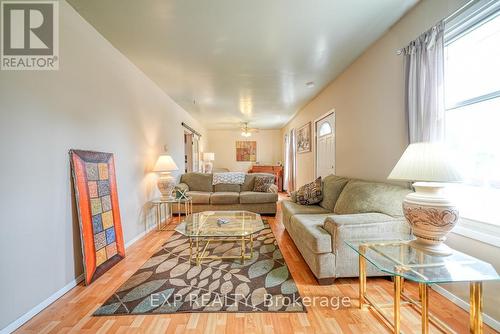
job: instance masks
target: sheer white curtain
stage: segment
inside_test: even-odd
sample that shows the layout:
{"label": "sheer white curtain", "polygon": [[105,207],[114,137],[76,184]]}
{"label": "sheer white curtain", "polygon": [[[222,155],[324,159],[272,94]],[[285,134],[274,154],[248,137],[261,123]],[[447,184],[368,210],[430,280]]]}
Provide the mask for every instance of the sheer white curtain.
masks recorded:
{"label": "sheer white curtain", "polygon": [[410,143],[419,142],[430,142],[443,140],[444,134],[444,37],[444,23],[442,21],[424,33],[401,50],[405,58],[405,107],[408,118],[409,139]]}
{"label": "sheer white curtain", "polygon": [[285,137],[285,162],[284,185],[284,189],[289,193],[295,190],[295,180],[296,158],[296,148],[295,129],[292,129]]}

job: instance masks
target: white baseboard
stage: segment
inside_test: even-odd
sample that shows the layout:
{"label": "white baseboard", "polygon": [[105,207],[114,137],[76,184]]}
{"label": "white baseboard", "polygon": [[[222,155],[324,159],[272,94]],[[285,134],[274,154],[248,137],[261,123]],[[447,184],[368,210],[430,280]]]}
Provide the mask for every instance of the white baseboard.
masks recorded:
{"label": "white baseboard", "polygon": [[0,334],[4,334],[11,333],[17,329],[40,312],[62,296],[80,283],[84,279],[84,275],[82,274],[59,290],[48,298],[40,303],[16,320],[0,331]]}
{"label": "white baseboard", "polygon": [[150,226],[144,231],[138,234],[137,236],[125,243],[125,247],[126,249],[133,245],[136,242],[141,239],[147,234],[156,228],[156,226]]}
{"label": "white baseboard", "polygon": [[[431,285],[432,289],[446,298],[461,308],[468,312],[469,312],[470,306],[469,304],[442,287],[438,285]],[[484,323],[488,325],[497,331],[500,331],[500,322],[489,316],[483,313],[483,319]]]}
{"label": "white baseboard", "polygon": [[[46,308],[69,291],[78,285],[84,279],[84,275],[82,274],[70,282],[62,288],[37,305],[20,317],[8,325],[4,328],[0,330],[0,334],[7,334],[11,333],[20,327],[28,321]],[[152,226],[129,241],[125,244],[125,248],[128,248],[147,234],[156,227]]]}

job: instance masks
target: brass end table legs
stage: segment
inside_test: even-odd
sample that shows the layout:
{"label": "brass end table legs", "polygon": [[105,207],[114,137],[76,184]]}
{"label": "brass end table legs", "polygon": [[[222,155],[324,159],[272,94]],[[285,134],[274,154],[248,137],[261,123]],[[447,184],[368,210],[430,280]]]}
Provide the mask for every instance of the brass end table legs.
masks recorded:
{"label": "brass end table legs", "polygon": [[477,334],[482,334],[483,332],[482,309],[483,309],[482,288],[482,282],[470,282],[470,333]]}
{"label": "brass end table legs", "polygon": [[400,317],[401,299],[402,277],[400,276],[394,276],[394,306],[393,304],[394,312],[394,333],[400,333],[400,321],[401,315]]}
{"label": "brass end table legs", "polygon": [[[360,255],[359,258],[359,309],[363,309],[365,303],[366,291],[366,258]],[[366,247],[364,246],[360,246],[360,251],[363,255],[366,251]]]}
{"label": "brass end table legs", "polygon": [[158,231],[168,231],[169,222],[174,216],[173,209],[175,208],[174,205],[177,205],[177,216],[180,222],[182,219],[182,211],[181,209],[184,205],[184,212],[186,216],[192,213],[192,202],[191,198],[186,198],[184,199],[167,199],[165,200],[161,199],[157,199],[152,201],[155,207],[155,218]]}
{"label": "brass end table legs", "polygon": [[[360,254],[365,254],[366,248],[360,245],[359,268],[359,308],[362,309],[367,306],[377,314],[394,333],[401,333],[401,306],[402,302],[410,305],[421,314],[421,334],[429,334],[429,323],[431,323],[444,333],[455,333],[452,329],[442,321],[433,316],[429,311],[429,284],[423,283],[419,283],[419,300],[414,300],[408,295],[404,293],[404,278],[397,275],[393,277],[394,281],[394,303],[392,304],[394,316],[392,321],[384,313],[382,309],[389,305],[379,305],[367,295],[366,278],[366,259]],[[483,306],[482,289],[482,282],[470,282],[470,334],[483,334],[483,327],[482,310]]]}

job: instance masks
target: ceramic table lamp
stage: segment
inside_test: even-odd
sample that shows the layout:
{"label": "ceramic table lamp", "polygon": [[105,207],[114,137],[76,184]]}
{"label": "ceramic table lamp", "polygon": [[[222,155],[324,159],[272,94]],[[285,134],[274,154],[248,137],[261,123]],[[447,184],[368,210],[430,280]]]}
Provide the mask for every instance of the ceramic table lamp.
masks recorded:
{"label": "ceramic table lamp", "polygon": [[204,168],[204,172],[207,173],[212,173],[213,167],[213,165],[212,161],[216,160],[215,159],[215,154],[211,152],[206,152],[204,153],[203,154]]}
{"label": "ceramic table lamp", "polygon": [[387,179],[416,182],[412,184],[416,192],[407,195],[403,202],[403,212],[411,227],[416,240],[412,241],[412,245],[426,252],[438,255],[449,255],[452,250],[443,243],[447,233],[452,230],[458,221],[459,215],[458,209],[447,196],[444,190],[445,183],[461,181],[461,177],[448,155],[444,145],[435,143],[415,143],[409,145]]}
{"label": "ceramic table lamp", "polygon": [[161,199],[168,200],[173,198],[172,193],[175,187],[175,178],[169,172],[178,170],[178,168],[171,156],[165,154],[161,154],[158,158],[154,167],[153,171],[160,173],[157,183],[158,188],[161,194]]}

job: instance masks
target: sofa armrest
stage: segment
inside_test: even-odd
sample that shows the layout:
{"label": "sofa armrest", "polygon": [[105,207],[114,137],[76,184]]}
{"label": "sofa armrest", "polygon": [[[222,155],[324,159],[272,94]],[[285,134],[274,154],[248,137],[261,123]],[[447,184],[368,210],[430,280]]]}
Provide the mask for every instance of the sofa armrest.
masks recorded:
{"label": "sofa armrest", "polygon": [[269,193],[278,193],[278,188],[275,184],[271,184],[273,185],[270,185],[267,191]]}
{"label": "sofa armrest", "polygon": [[183,183],[180,183],[176,185],[175,190],[179,190],[183,192],[185,192],[189,191],[189,186],[187,184]]}
{"label": "sofa armrest", "polygon": [[359,214],[339,215],[327,216],[322,227],[332,235],[332,250],[337,255],[340,249],[346,247],[343,240],[376,239],[407,239],[410,235],[410,228],[406,221],[403,217],[392,217],[384,214],[376,213],[363,213]]}

